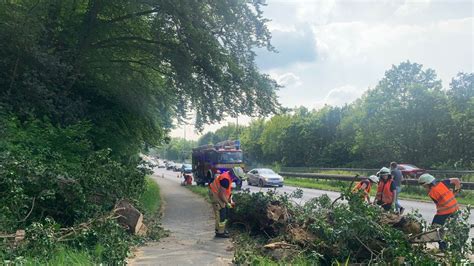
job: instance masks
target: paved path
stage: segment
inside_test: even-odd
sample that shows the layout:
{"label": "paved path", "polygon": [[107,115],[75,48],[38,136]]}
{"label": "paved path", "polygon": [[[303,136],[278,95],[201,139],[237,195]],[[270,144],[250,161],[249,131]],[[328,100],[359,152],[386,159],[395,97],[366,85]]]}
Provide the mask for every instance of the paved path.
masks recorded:
{"label": "paved path", "polygon": [[176,178],[176,173],[159,169],[152,178],[159,184],[164,203],[164,211],[162,220],[162,224],[164,228],[170,231],[170,236],[157,243],[152,243],[146,246],[142,247],[136,252],[137,256],[128,263],[131,265],[228,265],[232,263],[233,252],[231,251],[232,243],[227,239],[214,239],[214,221],[211,206],[201,197],[193,193],[187,189],[179,185],[179,179]]}

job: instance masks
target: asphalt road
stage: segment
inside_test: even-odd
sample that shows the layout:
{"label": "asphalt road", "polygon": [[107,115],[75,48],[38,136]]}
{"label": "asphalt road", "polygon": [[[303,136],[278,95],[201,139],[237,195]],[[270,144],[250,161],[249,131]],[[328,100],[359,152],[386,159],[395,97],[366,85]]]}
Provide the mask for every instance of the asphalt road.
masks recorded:
{"label": "asphalt road", "polygon": [[[430,224],[436,211],[435,203],[429,202],[423,202],[412,200],[400,200],[401,205],[405,208],[405,213],[413,212],[414,210],[418,210],[418,211],[426,221]],[[341,193],[336,192],[305,188],[301,188],[303,191],[303,196],[301,200],[301,204],[315,197],[318,197],[324,194],[328,195],[332,200],[336,199]],[[284,193],[291,193],[298,188],[290,186],[285,186],[277,188],[265,187],[267,188],[262,188],[254,186],[248,186],[246,181],[244,182],[243,189],[249,188],[251,192],[266,191],[276,189],[277,192]],[[165,177],[175,181],[178,185],[181,181],[181,179],[176,177],[180,174],[177,172],[168,171],[163,169],[156,169],[155,173],[159,175],[164,175]],[[470,231],[470,238],[474,240],[474,231],[472,228]],[[474,215],[471,214],[470,219],[470,223],[474,225]]]}

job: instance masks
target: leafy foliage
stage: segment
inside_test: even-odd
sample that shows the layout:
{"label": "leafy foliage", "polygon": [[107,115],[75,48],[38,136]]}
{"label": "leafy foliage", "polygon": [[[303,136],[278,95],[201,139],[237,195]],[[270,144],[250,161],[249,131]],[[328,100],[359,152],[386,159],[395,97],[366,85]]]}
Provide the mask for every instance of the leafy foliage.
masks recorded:
{"label": "leafy foliage", "polygon": [[[425,168],[446,168],[469,169],[474,166],[473,155],[474,148],[472,140],[474,100],[474,73],[460,73],[452,80],[449,90],[444,90],[433,69],[424,69],[422,65],[408,61],[393,66],[388,70],[375,88],[369,90],[360,98],[351,104],[341,107],[326,106],[318,110],[308,110],[302,107],[274,116],[267,120],[255,120],[242,130],[239,135],[247,158],[251,158],[252,164],[271,164],[275,163],[293,167],[313,166],[320,167],[341,167],[374,168],[392,161],[409,162]],[[207,133],[198,142],[208,142],[213,133]]]}
{"label": "leafy foliage", "polygon": [[[401,229],[384,222],[384,215],[381,208],[366,204],[358,194],[352,194],[348,189],[341,194],[342,199],[346,199],[348,203],[332,201],[325,195],[313,199],[301,205],[294,202],[301,192],[296,192],[295,195],[277,194],[271,191],[267,193],[253,193],[245,192],[234,195],[237,204],[231,216],[231,222],[234,229],[238,230],[247,229],[244,234],[236,236],[237,246],[234,259],[237,264],[248,264],[264,262],[277,263],[293,263],[297,261],[305,263],[329,265],[345,261],[349,263],[385,263],[429,264],[447,262],[463,262],[470,251],[467,243],[468,233],[470,226],[467,219],[469,211],[461,213],[460,220],[453,220],[446,225],[449,235],[446,239],[450,246],[450,250],[444,258],[437,257],[423,245],[414,245],[409,242],[408,237]],[[269,212],[273,206],[278,206],[288,214],[287,218],[270,219]],[[286,248],[273,250],[262,246],[269,243],[281,243],[283,240]],[[425,224],[420,215],[415,213],[407,216],[407,221]]]}
{"label": "leafy foliage", "polygon": [[[204,123],[219,121],[226,115],[265,115],[276,112],[279,108],[275,93],[278,85],[266,75],[260,73],[255,65],[253,47],[272,49],[270,35],[260,9],[262,2],[170,1],[109,1],[87,0],[43,1],[21,0],[0,2],[0,40],[8,40],[0,43],[0,230],[7,233],[27,228],[27,238],[32,247],[31,255],[42,256],[59,246],[49,235],[64,227],[75,226],[110,211],[118,199],[126,198],[136,202],[145,187],[144,177],[148,171],[138,155],[142,150],[162,143],[172,126],[171,121],[184,119],[191,110],[196,113],[196,126],[201,129]],[[75,245],[97,250],[97,260],[118,264],[126,255],[130,240],[116,223],[110,222],[94,225]],[[0,257],[15,258],[22,250],[8,251],[2,241],[0,245]]]}
{"label": "leafy foliage", "polygon": [[189,161],[191,158],[191,152],[193,148],[197,146],[195,141],[182,139],[183,138],[172,138],[169,142],[162,145],[157,149],[158,154],[162,157],[170,160],[179,161]]}

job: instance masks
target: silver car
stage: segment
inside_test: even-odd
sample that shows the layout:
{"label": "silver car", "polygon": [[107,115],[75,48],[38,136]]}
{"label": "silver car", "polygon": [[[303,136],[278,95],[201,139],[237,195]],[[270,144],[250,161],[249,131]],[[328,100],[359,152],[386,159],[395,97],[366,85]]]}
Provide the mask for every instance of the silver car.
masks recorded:
{"label": "silver car", "polygon": [[252,170],[247,173],[247,179],[248,185],[257,185],[261,187],[266,186],[277,186],[282,187],[284,183],[284,181],[283,177],[276,173],[272,170],[267,168],[258,168]]}

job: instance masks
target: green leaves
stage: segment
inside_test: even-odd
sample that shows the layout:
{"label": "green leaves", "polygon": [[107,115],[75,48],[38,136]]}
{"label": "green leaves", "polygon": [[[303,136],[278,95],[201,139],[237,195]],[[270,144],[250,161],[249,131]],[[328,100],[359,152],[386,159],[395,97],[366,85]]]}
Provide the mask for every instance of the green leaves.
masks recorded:
{"label": "green leaves", "polygon": [[[467,242],[469,228],[468,219],[469,210],[463,210],[460,215],[448,223],[449,233],[446,239],[450,244],[450,250],[445,257],[437,257],[422,245],[411,244],[399,224],[395,224],[386,221],[391,214],[385,213],[381,208],[368,204],[361,199],[360,195],[351,193],[350,190],[341,194],[348,202],[334,202],[326,195],[314,198],[302,205],[295,204],[290,198],[294,195],[276,194],[271,191],[264,193],[249,193],[245,191],[234,196],[237,203],[231,214],[231,224],[234,230],[243,229],[245,225],[246,231],[237,235],[235,261],[241,263],[257,263],[263,261],[280,264],[291,263],[297,259],[302,264],[328,264],[344,261],[348,263],[377,264],[399,264],[401,258],[405,264],[421,264],[456,263],[463,262],[470,247]],[[287,213],[288,217],[278,221],[270,219],[270,209],[277,213]],[[405,224],[409,221],[424,222],[417,213],[405,217]],[[271,243],[286,243],[285,247],[281,248],[268,249],[261,247]],[[287,251],[284,256],[273,256],[282,250]]]}
{"label": "green leaves", "polygon": [[[392,161],[408,162],[424,168],[452,168],[469,169],[473,163],[474,147],[469,144],[474,143],[474,105],[473,74],[460,73],[451,81],[451,90],[442,90],[440,81],[433,69],[424,69],[422,65],[408,61],[395,66],[388,70],[375,88],[367,91],[362,97],[351,104],[343,107],[334,107],[326,106],[318,110],[308,110],[304,107],[296,108],[288,112],[274,116],[266,120],[262,119],[253,121],[241,131],[240,137],[245,156],[252,165],[265,164],[269,165],[275,163],[295,167],[301,166],[336,167],[367,167],[374,168]],[[208,132],[199,142],[207,143],[216,136]]]}

